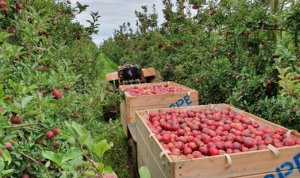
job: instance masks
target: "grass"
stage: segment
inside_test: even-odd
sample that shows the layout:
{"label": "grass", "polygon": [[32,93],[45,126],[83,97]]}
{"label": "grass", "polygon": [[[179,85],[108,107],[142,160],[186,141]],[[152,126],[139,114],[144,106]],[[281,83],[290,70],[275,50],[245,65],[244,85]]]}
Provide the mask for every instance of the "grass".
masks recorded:
{"label": "grass", "polygon": [[128,150],[127,139],[124,133],[124,131],[122,127],[121,122],[118,118],[116,121],[113,121],[109,124],[108,129],[109,131],[103,133],[100,138],[113,142],[114,145],[112,149],[107,152],[104,159],[104,163],[111,166],[118,176],[120,178],[130,178],[131,176],[129,172],[128,161],[128,156],[127,152]]}
{"label": "grass", "polygon": [[101,140],[105,139],[109,142],[113,142],[113,147],[104,154],[104,159],[103,161],[105,165],[111,166],[113,170],[118,176],[118,178],[131,178],[130,171],[129,173],[128,158],[128,153],[127,155],[128,149],[127,139],[126,137],[123,130],[120,119],[116,119],[118,120],[112,120],[109,122],[94,120],[90,121],[90,122],[86,128],[91,131],[92,136],[97,138],[97,141],[101,141]]}
{"label": "grass", "polygon": [[[111,166],[118,176],[120,178],[130,178],[131,176],[129,172],[128,165],[128,156],[127,152],[128,146],[126,137],[119,118],[117,120],[108,122],[102,121],[91,124],[89,129],[93,130],[93,135],[99,135],[99,139],[105,139],[109,142],[113,142],[114,146],[105,154],[104,159],[104,164]],[[102,64],[103,68],[100,77],[105,81],[105,74],[117,71],[118,65],[108,58],[105,54],[101,53],[98,58]]]}
{"label": "grass", "polygon": [[117,71],[117,67],[119,66],[110,59],[103,53],[101,53],[98,58],[102,63],[104,67],[103,66],[103,71],[101,73],[101,77],[105,77],[106,74],[109,73]]}

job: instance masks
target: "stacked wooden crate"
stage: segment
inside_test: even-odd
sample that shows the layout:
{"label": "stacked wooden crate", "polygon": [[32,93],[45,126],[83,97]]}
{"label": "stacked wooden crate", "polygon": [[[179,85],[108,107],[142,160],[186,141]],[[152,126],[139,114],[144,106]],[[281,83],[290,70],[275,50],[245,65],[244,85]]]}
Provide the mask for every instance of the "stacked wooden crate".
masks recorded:
{"label": "stacked wooden crate", "polygon": [[[125,133],[127,134],[127,125],[131,123],[135,123],[135,112],[138,110],[174,107],[178,107],[190,105],[198,105],[198,91],[176,83],[174,82],[161,82],[157,83],[147,83],[143,84],[125,85],[120,86],[120,90],[124,97],[123,101],[121,101],[120,109],[122,124],[124,128]],[[147,95],[133,96],[126,92],[129,89],[134,87],[139,88],[151,86],[152,85],[163,85],[174,86],[182,88],[186,91],[184,92],[173,93],[165,94],[155,94]]]}

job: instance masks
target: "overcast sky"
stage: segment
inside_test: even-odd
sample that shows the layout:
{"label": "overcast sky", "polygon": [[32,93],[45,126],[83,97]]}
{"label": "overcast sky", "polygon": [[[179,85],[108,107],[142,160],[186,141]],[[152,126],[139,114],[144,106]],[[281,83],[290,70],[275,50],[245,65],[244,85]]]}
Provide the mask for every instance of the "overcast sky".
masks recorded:
{"label": "overcast sky", "polygon": [[76,4],[77,1],[83,4],[89,5],[88,10],[76,16],[76,20],[80,22],[81,24],[85,25],[89,24],[85,21],[90,19],[90,12],[92,11],[94,12],[98,10],[101,16],[100,21],[100,30],[98,34],[93,36],[93,41],[98,45],[105,39],[113,35],[114,29],[118,29],[119,24],[120,26],[124,22],[130,22],[134,27],[137,19],[135,15],[135,10],[142,11],[141,6],[148,5],[151,10],[154,3],[159,14],[159,21],[162,22],[162,5],[161,0],[71,0],[72,4]]}

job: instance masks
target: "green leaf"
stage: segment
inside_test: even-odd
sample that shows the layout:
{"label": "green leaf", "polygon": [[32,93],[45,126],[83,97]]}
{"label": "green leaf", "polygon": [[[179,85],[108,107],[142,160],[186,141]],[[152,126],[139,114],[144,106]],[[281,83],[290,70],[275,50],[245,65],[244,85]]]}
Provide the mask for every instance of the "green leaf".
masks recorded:
{"label": "green leaf", "polygon": [[[0,161],[0,173],[2,172],[5,166],[5,164],[3,160],[1,158]],[[1,174],[0,175],[1,177]]]}
{"label": "green leaf", "polygon": [[66,122],[65,121],[65,125],[68,130],[68,133],[72,134],[73,137],[77,137],[78,136],[75,130],[74,128],[73,130],[72,123]]}
{"label": "green leaf", "polygon": [[7,33],[2,31],[1,33],[0,31],[0,42],[4,42],[4,40],[5,40],[11,36],[12,34]]}
{"label": "green leaf", "polygon": [[91,176],[95,177],[96,173],[95,172],[91,170],[88,170],[84,172],[84,175],[89,176]]}
{"label": "green leaf", "polygon": [[22,108],[26,108],[25,107],[33,98],[33,96],[28,96],[26,98],[25,96],[22,100],[21,105]]}
{"label": "green leaf", "polygon": [[104,164],[102,163],[97,163],[97,168],[100,173],[103,173],[104,168]]}
{"label": "green leaf", "polygon": [[78,157],[68,162],[69,164],[76,168],[79,167],[84,167],[88,165],[88,162],[84,161],[83,160],[81,155],[80,157]]}
{"label": "green leaf", "polygon": [[81,135],[83,136],[79,136],[78,139],[80,145],[84,145],[84,144],[88,138],[90,136],[88,135]]}
{"label": "green leaf", "polygon": [[110,149],[111,149],[113,145],[112,141],[109,145],[107,142],[107,140],[103,140],[101,141],[94,146],[93,151],[98,157],[98,158],[102,159],[105,152]]}
{"label": "green leaf", "polygon": [[113,171],[111,167],[109,166],[105,166],[104,170],[103,171],[103,172],[108,173],[112,173]]}
{"label": "green leaf", "polygon": [[68,150],[68,152],[64,155],[62,159],[62,163],[64,163],[70,160],[74,159],[78,157],[81,157],[81,153],[79,149],[77,148],[70,148],[72,149]]}
{"label": "green leaf", "polygon": [[88,137],[84,144],[85,144],[90,152],[92,152],[94,144],[94,142],[92,138],[90,137]]}
{"label": "green leaf", "polygon": [[144,166],[142,166],[139,170],[139,172],[140,178],[151,178],[151,174],[148,168]]}
{"label": "green leaf", "polygon": [[93,140],[91,136],[89,131],[88,131],[81,125],[74,122],[70,123],[72,124],[71,129],[75,131],[78,137],[78,140],[81,145],[86,145],[88,147],[89,151],[92,151],[93,145]]}
{"label": "green leaf", "polygon": [[7,175],[13,173],[14,173],[15,170],[13,169],[10,169],[2,171],[2,176]]}
{"label": "green leaf", "polygon": [[90,135],[90,133],[81,125],[75,122],[72,122],[72,127],[76,132],[78,135],[79,136],[83,136]]}
{"label": "green leaf", "polygon": [[62,178],[68,178],[68,172],[64,171],[63,171],[61,176],[59,177]]}
{"label": "green leaf", "polygon": [[14,102],[14,106],[19,109],[23,108],[21,107],[23,106],[19,103],[15,101]]}
{"label": "green leaf", "polygon": [[42,153],[43,157],[52,161],[60,166],[62,166],[62,162],[63,156],[60,154],[49,151],[43,151]]}
{"label": "green leaf", "polygon": [[11,164],[12,159],[10,154],[8,150],[6,149],[2,149],[2,155],[4,159],[4,161],[7,161],[9,166],[10,162]]}
{"label": "green leaf", "polygon": [[51,161],[47,161],[45,165],[46,169],[47,168],[51,165]]}
{"label": "green leaf", "polygon": [[0,99],[3,95],[3,85],[0,84]]}

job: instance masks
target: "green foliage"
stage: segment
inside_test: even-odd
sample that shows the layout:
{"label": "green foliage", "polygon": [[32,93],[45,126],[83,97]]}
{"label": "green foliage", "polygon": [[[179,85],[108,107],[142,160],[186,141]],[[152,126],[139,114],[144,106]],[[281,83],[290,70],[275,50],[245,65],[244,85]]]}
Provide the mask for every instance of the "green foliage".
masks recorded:
{"label": "green foliage", "polygon": [[[83,5],[73,8],[68,4],[50,0],[46,1],[34,1],[20,0],[24,8],[16,10],[16,1],[5,1],[9,8],[7,13],[0,10],[0,147],[2,152],[0,158],[0,177],[21,177],[25,172],[34,177],[83,177],[94,176],[98,173],[101,177],[104,172],[111,172],[112,168],[108,166],[110,163],[103,162],[107,150],[111,149],[112,145],[103,139],[98,141],[98,135],[92,135],[86,128],[91,128],[90,124],[93,125],[91,132],[102,130],[97,123],[101,122],[102,114],[102,108],[105,104],[105,86],[100,77],[104,66],[98,58],[99,50],[91,40],[90,35],[98,29],[97,21],[99,17],[94,16],[93,26],[90,30],[72,21],[76,14],[80,13],[87,8]],[[62,132],[52,139],[46,138],[46,133],[55,128],[59,128]],[[22,118],[22,124],[12,124],[11,117],[16,115]],[[55,99],[52,93],[54,89],[59,89],[63,95],[61,99]],[[4,146],[5,142],[11,143],[12,148],[9,152]],[[86,157],[91,158],[89,162]]]}
{"label": "green foliage", "polygon": [[[108,123],[101,123],[93,121],[89,126],[91,126],[86,129],[93,130],[93,135],[98,135],[100,136],[96,139],[98,142],[104,139],[111,140],[114,144],[113,148],[107,153],[103,160],[104,164],[108,164],[111,165],[114,171],[118,176],[119,177],[126,178],[130,178],[131,176],[129,172],[128,162],[127,137],[125,136],[123,127],[121,122],[118,118],[118,120],[112,121],[112,120]],[[120,159],[115,159],[117,158],[122,158]]]}
{"label": "green foliage", "polygon": [[89,22],[89,27],[86,28],[87,32],[91,35],[95,33],[96,35],[99,31],[99,25],[101,24],[96,23],[100,20],[98,19],[102,16],[100,16],[98,11],[96,12],[91,12],[92,22],[91,20],[87,20],[88,24]]}
{"label": "green foliage", "polygon": [[0,159],[0,175],[1,177],[10,175],[12,173],[16,170],[13,169],[5,169],[6,165],[9,166],[11,163],[12,159],[10,154],[8,150],[6,150],[4,145],[0,144],[0,156],[1,154]]}
{"label": "green foliage", "polygon": [[[224,0],[220,1],[212,0],[207,1],[197,0],[184,1],[178,0],[174,1],[164,0],[163,7],[164,21],[160,28],[156,21],[156,11],[150,12],[147,7],[143,7],[141,12],[136,12],[138,20],[137,25],[137,31],[133,32],[130,24],[125,23],[119,27],[112,38],[106,39],[100,49],[116,62],[121,64],[127,62],[138,64],[142,66],[155,67],[166,81],[174,81],[199,90],[201,104],[226,102],[290,128],[300,129],[299,119],[294,119],[297,115],[291,111],[294,107],[299,108],[299,103],[294,101],[291,96],[282,95],[283,90],[280,86],[285,80],[280,78],[277,68],[291,68],[291,72],[295,72],[299,65],[300,54],[299,43],[299,1]],[[157,23],[151,25],[154,29],[149,26],[152,22]]]}
{"label": "green foliage", "polygon": [[282,69],[278,69],[279,71],[279,77],[280,79],[279,84],[283,89],[282,95],[288,95],[293,97],[298,98],[300,97],[300,74],[299,76],[300,71],[300,67],[298,67],[297,70],[297,72],[291,72],[287,73],[289,69],[290,68]]}
{"label": "green foliage", "polygon": [[[98,174],[102,175],[105,173],[111,173],[113,169],[109,166],[105,166],[103,162],[102,162],[105,152],[112,148],[113,144],[111,143],[108,144],[106,140],[101,140],[103,141],[98,142],[91,136],[90,132],[86,130],[83,126],[74,122],[69,123],[65,123],[67,128],[67,132],[63,136],[69,141],[71,145],[77,147],[72,147],[64,153],[55,153],[51,151],[43,151],[42,153],[43,157],[50,160],[59,166],[63,171],[60,177],[65,177],[70,176],[75,177],[94,176]],[[83,161],[84,157],[88,162]],[[48,161],[46,164],[49,167]]]}
{"label": "green foliage", "polygon": [[[84,161],[83,160],[82,154],[78,148],[72,148],[65,153],[55,153],[51,151],[43,151],[42,153],[43,157],[50,160],[60,167],[62,170],[60,178],[61,177],[65,177],[70,176],[75,177],[79,177],[80,173],[78,173],[77,169],[84,166],[87,167],[91,166],[89,165]],[[51,163],[49,162],[48,161],[45,165],[45,167],[49,167]]]}

